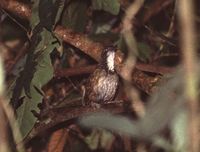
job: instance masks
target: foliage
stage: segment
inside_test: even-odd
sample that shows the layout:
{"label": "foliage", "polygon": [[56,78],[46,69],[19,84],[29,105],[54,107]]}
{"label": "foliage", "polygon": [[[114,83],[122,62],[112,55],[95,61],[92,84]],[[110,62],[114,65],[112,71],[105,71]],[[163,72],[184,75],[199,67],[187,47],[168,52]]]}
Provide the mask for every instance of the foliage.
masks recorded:
{"label": "foliage", "polygon": [[[21,72],[14,85],[12,92],[11,103],[16,109],[17,118],[23,136],[25,137],[30,131],[33,127],[37,119],[33,114],[33,112],[39,113],[38,104],[42,102],[43,94],[41,89],[43,85],[45,85],[53,76],[53,68],[51,63],[50,54],[57,46],[58,48],[58,42],[54,35],[48,30],[51,30],[58,19],[56,19],[56,12],[49,12],[49,8],[58,12],[60,16],[60,12],[57,10],[63,8],[58,5],[57,4],[57,8],[51,8],[57,3],[61,2],[56,0],[54,5],[53,2],[55,1],[34,1],[33,9],[34,11],[32,15],[33,16],[31,21],[32,35],[30,41],[31,45],[29,51],[26,58],[26,62],[24,68]],[[44,5],[48,9],[40,9],[44,7]],[[17,103],[21,100],[22,103]],[[45,17],[48,16],[48,18]]]}
{"label": "foliage", "polygon": [[119,0],[92,0],[92,5],[93,9],[99,10],[103,10],[108,12],[114,15],[117,15],[118,14],[120,9],[120,5]]}
{"label": "foliage", "polygon": [[65,10],[64,9],[62,20],[62,25],[63,25],[72,29],[75,31],[80,32],[84,32],[85,27],[87,23],[88,16],[85,14],[87,14],[88,4],[84,1],[79,0],[75,0],[75,1],[70,2]]}
{"label": "foliage", "polygon": [[[187,151],[189,141],[188,130],[191,120],[188,97],[185,91],[185,65],[176,66],[183,62],[179,54],[184,48],[180,49],[179,42],[182,38],[176,18],[177,4],[170,0],[145,1],[138,13],[133,17],[127,11],[133,3],[143,1],[115,0],[50,0],[12,1],[11,4],[19,4],[8,7],[3,5],[1,0],[0,5],[3,9],[0,12],[0,54],[4,58],[7,89],[6,94],[15,113],[25,146],[32,151],[50,151],[50,147],[59,151],[103,151],[107,152],[118,151],[145,151],[149,152],[160,151]],[[120,85],[116,98],[117,102],[98,105],[94,104],[83,106],[84,85],[89,75],[94,69],[97,63],[94,59],[99,59],[103,47],[109,45],[117,46],[116,70],[120,76]],[[24,18],[23,13],[27,11],[31,5],[32,14]],[[130,82],[122,76],[130,72]],[[139,115],[140,106],[144,107],[144,115]],[[51,134],[61,130],[64,131],[55,137]],[[9,7],[22,6],[28,4],[20,10]],[[125,39],[125,32],[128,28],[129,39]],[[129,63],[127,71],[123,72],[126,62]],[[8,128],[15,132],[11,124],[9,119]],[[124,16],[128,17],[129,24],[124,23]],[[199,69],[195,69],[196,74],[200,74]],[[4,73],[0,71],[0,79]],[[43,146],[36,146],[39,142]],[[12,132],[10,136],[16,136]],[[0,85],[4,83],[0,80]],[[138,9],[134,8],[133,12]]]}

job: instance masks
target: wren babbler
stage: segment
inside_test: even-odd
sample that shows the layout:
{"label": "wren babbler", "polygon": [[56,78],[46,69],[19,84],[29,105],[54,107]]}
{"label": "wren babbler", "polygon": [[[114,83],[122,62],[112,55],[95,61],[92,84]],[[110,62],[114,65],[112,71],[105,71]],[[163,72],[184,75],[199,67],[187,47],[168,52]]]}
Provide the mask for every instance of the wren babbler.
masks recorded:
{"label": "wren babbler", "polygon": [[92,102],[102,104],[100,103],[105,103],[112,100],[115,96],[117,88],[118,88],[119,78],[115,70],[114,65],[114,61],[116,50],[117,49],[113,46],[108,46],[110,47],[107,47],[102,51],[101,58],[100,62],[95,70],[90,76],[87,81],[85,87],[85,99],[84,101],[88,104],[90,104]]}

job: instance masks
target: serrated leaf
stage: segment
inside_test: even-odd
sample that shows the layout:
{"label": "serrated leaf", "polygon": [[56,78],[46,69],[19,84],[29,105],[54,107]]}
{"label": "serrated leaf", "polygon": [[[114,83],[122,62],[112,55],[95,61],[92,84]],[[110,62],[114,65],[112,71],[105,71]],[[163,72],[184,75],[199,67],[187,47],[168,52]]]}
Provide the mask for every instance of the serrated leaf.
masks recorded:
{"label": "serrated leaf", "polygon": [[93,9],[99,10],[103,10],[108,12],[114,15],[117,15],[118,14],[120,9],[120,5],[119,0],[92,0],[92,5]]}
{"label": "serrated leaf", "polygon": [[64,5],[64,0],[33,0],[33,9],[34,11],[31,19],[32,35],[30,41],[30,47],[27,55],[25,64],[23,68],[18,77],[13,85],[11,92],[7,92],[12,96],[11,103],[16,110],[17,118],[23,137],[27,135],[33,127],[37,119],[33,114],[32,111],[39,112],[38,106],[37,108],[38,103],[42,102],[43,93],[41,89],[43,85],[45,85],[53,76],[53,68],[51,64],[50,54],[58,45],[57,41],[58,41],[50,31],[52,30],[56,22],[58,21]]}
{"label": "serrated leaf", "polygon": [[67,26],[67,27],[72,29],[77,32],[83,32],[85,29],[85,27],[87,23],[88,16],[85,14],[87,14],[86,10],[87,12],[88,5],[86,1],[79,0],[75,0],[68,4],[68,5],[63,14],[62,21],[62,25]]}
{"label": "serrated leaf", "polygon": [[14,89],[12,91],[12,97],[11,104],[14,100],[14,102],[18,102],[22,96],[23,97],[24,97],[22,105],[19,106],[16,110],[17,118],[23,137],[25,137],[33,127],[37,119],[33,114],[32,111],[40,112],[37,106],[37,104],[42,102],[42,97],[43,99],[41,87],[49,81],[53,76],[53,68],[51,64],[50,53],[56,48],[58,44],[53,42],[57,41],[56,40],[52,33],[44,29],[43,30],[40,34],[39,32],[40,38],[40,40],[35,47],[32,53],[30,49],[29,53],[23,70],[16,81]]}
{"label": "serrated leaf", "polygon": [[[26,135],[33,127],[36,121],[36,117],[33,115],[31,111],[34,110],[37,112],[39,112],[37,105],[42,102],[42,98],[43,96],[34,88],[37,87],[42,93],[41,87],[49,81],[53,76],[53,68],[51,64],[50,53],[54,50],[56,46],[55,45],[57,44],[52,44],[53,41],[55,41],[55,39],[50,32],[49,32],[45,30],[43,33],[43,36],[42,36],[45,42],[43,43],[41,42],[40,44],[46,49],[42,50],[42,54],[38,57],[37,62],[36,71],[30,85],[31,87],[30,94],[31,98],[28,98],[26,97],[24,102],[22,106],[18,109],[17,110],[18,119],[22,119],[24,121],[20,121],[19,125],[20,125],[22,131],[22,135]],[[19,117],[20,114],[23,117]],[[25,108],[25,112],[24,110]]]}
{"label": "serrated leaf", "polygon": [[30,94],[31,98],[30,98],[24,95],[26,94],[24,93],[21,94],[25,96],[25,98],[23,100],[23,104],[18,108],[16,114],[17,112],[17,119],[22,136],[25,137],[30,131],[33,127],[37,119],[33,114],[31,111],[33,110],[37,112],[39,112],[39,110],[37,106],[39,102],[40,104],[42,97],[31,85],[30,91],[32,93]]}

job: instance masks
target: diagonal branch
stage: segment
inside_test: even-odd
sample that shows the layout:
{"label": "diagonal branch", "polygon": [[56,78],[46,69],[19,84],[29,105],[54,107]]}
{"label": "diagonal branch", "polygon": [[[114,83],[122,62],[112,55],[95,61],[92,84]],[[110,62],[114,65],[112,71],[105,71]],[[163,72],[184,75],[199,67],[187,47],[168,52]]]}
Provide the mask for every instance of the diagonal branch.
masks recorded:
{"label": "diagonal branch", "polygon": [[[59,25],[57,25],[54,31],[55,34],[59,37],[65,42],[70,44],[78,48],[86,54],[98,61],[100,60],[100,56],[101,52],[104,47],[101,43],[95,42],[94,42],[87,37],[87,35],[83,34],[77,33],[68,28],[65,28]],[[152,91],[152,86],[154,87],[156,86],[159,81],[160,83],[161,78],[160,76],[152,77],[142,72],[141,67],[142,66],[137,66],[137,64],[136,63],[136,67],[133,73],[132,78],[133,82],[137,87],[142,89],[143,91],[147,93],[151,93]],[[31,15],[31,11],[30,6],[29,6],[17,1],[5,0],[1,0],[0,3],[0,7],[16,15],[21,18],[28,20],[29,20]],[[118,73],[120,73],[123,66],[122,61],[123,63],[123,55],[119,50],[115,59],[116,61],[116,65]],[[147,69],[144,70],[147,71]]]}

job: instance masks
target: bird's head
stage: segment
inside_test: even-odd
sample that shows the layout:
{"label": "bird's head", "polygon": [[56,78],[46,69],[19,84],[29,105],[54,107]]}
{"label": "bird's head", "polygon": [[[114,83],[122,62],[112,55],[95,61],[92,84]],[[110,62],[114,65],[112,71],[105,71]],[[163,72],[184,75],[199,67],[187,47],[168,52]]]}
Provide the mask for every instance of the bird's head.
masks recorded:
{"label": "bird's head", "polygon": [[106,68],[108,71],[113,72],[114,72],[114,61],[117,48],[114,46],[109,46],[105,48],[102,53],[102,59],[101,63],[103,64],[104,68]]}

